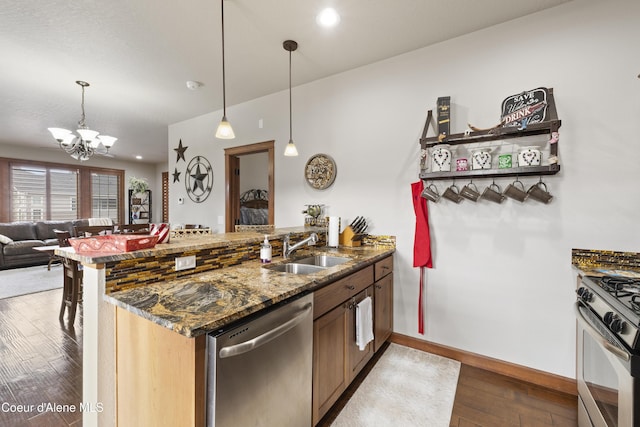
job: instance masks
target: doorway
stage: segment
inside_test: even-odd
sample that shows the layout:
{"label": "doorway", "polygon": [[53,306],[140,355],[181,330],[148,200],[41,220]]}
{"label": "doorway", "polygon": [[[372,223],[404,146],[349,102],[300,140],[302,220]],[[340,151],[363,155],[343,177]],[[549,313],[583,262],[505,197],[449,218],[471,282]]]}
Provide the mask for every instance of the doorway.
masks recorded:
{"label": "doorway", "polygon": [[225,224],[225,232],[231,232],[235,231],[235,225],[240,223],[240,197],[241,187],[240,183],[241,175],[240,160],[242,156],[250,155],[260,153],[267,153],[267,180],[266,185],[268,193],[268,224],[274,224],[274,209],[275,195],[274,172],[274,140],[259,143],[225,149],[225,215],[226,219]]}

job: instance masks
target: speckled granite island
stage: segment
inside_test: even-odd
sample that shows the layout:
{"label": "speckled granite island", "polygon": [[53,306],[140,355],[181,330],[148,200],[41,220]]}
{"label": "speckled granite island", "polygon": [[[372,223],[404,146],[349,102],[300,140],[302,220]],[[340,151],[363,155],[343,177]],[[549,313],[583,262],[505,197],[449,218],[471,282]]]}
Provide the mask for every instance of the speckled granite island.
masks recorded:
{"label": "speckled granite island", "polygon": [[[259,260],[259,248],[264,235],[256,232],[218,234],[207,236],[191,236],[156,245],[153,249],[117,254],[78,254],[68,249],[58,249],[55,254],[81,262],[84,268],[83,291],[83,402],[101,403],[104,411],[83,414],[83,425],[138,425],[134,413],[145,405],[155,405],[143,396],[131,396],[137,400],[133,405],[119,405],[116,400],[137,386],[129,380],[132,373],[143,372],[152,376],[156,387],[174,391],[173,405],[194,413],[177,413],[177,419],[190,419],[189,425],[203,425],[203,414],[193,412],[194,401],[200,407],[204,398],[204,379],[182,378],[185,372],[197,373],[203,366],[206,334],[301,293],[311,292],[390,255],[395,251],[395,240],[389,236],[371,237],[360,248],[325,248],[324,232],[308,227],[274,229],[269,235],[273,250],[273,265],[284,262],[281,254],[284,235],[290,234],[292,243],[298,242],[312,231],[318,232],[321,240],[317,245],[296,251],[291,258],[320,253],[349,258],[347,262],[307,276],[278,272],[263,267]],[[196,256],[196,269],[175,272],[175,257]],[[169,369],[161,360],[181,361],[180,369]],[[160,348],[171,354],[152,354]],[[171,420],[164,420],[166,425],[172,425]],[[129,373],[124,381],[123,372]]]}

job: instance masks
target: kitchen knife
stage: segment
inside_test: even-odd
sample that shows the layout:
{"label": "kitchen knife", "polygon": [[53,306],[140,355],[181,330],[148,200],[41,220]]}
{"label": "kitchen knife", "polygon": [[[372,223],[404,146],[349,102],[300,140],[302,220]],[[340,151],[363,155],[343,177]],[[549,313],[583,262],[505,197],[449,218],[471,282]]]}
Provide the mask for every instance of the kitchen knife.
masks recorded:
{"label": "kitchen knife", "polygon": [[357,234],[363,233],[362,232],[362,230],[366,229],[367,225],[366,219],[363,218],[361,222],[356,225],[356,229],[353,231]]}
{"label": "kitchen knife", "polygon": [[358,229],[365,220],[365,218],[361,216],[360,216],[358,221],[356,222],[352,228],[352,230],[355,232],[353,233],[357,232],[356,230]]}
{"label": "kitchen knife", "polygon": [[348,225],[353,229],[357,221],[359,221],[360,217],[361,216],[356,216],[353,221]]}

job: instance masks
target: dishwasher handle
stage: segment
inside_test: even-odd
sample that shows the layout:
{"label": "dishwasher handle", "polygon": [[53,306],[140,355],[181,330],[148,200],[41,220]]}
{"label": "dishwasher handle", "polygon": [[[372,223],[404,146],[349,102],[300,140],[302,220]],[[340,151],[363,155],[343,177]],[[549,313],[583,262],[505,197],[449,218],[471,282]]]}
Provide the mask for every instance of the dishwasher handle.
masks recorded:
{"label": "dishwasher handle", "polygon": [[303,308],[296,313],[294,317],[274,328],[250,340],[230,346],[222,348],[219,353],[219,358],[227,358],[243,354],[261,346],[273,340],[287,332],[303,321],[304,317],[308,315],[312,308],[312,303],[307,303]]}

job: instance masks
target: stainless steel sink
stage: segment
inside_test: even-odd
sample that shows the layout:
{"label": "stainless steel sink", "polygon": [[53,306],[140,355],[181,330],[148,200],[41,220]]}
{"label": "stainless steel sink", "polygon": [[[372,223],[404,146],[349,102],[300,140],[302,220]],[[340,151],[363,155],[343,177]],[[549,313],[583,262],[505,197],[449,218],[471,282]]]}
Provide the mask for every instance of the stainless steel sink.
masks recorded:
{"label": "stainless steel sink", "polygon": [[325,269],[325,267],[313,265],[297,263],[287,263],[283,264],[266,267],[267,268],[274,271],[291,273],[294,274],[311,274],[316,273]]}
{"label": "stainless steel sink", "polygon": [[337,257],[326,255],[318,255],[296,260],[295,263],[316,266],[327,267],[325,268],[331,267],[345,263],[349,261],[349,258],[341,257]]}

